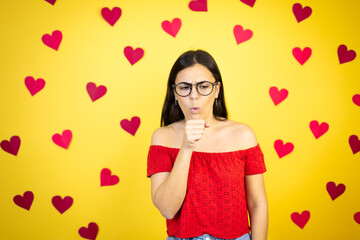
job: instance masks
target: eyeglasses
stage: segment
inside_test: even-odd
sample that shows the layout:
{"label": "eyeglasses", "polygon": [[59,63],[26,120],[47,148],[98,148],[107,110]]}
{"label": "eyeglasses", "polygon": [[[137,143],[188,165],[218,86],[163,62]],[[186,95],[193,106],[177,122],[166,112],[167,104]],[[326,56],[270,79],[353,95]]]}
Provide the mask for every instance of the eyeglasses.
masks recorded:
{"label": "eyeglasses", "polygon": [[206,96],[212,93],[214,86],[218,83],[214,83],[207,81],[204,81],[193,84],[185,82],[181,82],[175,85],[173,85],[173,88],[178,95],[182,97],[185,97],[191,94],[192,90],[192,86],[195,85],[198,93],[203,96]]}

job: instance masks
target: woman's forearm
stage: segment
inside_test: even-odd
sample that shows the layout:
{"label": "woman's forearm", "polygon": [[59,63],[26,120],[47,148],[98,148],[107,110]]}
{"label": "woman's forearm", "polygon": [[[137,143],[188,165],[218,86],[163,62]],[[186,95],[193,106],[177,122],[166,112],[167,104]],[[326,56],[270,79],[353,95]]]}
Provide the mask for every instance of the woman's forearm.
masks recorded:
{"label": "woman's forearm", "polygon": [[164,217],[168,219],[172,219],[174,217],[181,207],[185,198],[187,186],[188,175],[192,150],[186,150],[180,149],[171,172],[163,183],[159,186],[154,195],[153,201],[155,206],[156,206]]}
{"label": "woman's forearm", "polygon": [[249,207],[250,223],[251,232],[252,240],[265,240],[267,239],[268,225],[268,205],[265,203],[260,205]]}

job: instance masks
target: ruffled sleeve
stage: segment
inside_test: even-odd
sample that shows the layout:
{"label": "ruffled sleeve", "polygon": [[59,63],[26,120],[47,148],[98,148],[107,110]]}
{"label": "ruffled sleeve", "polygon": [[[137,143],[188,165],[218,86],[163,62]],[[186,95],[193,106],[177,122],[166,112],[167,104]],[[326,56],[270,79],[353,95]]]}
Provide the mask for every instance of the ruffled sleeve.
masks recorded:
{"label": "ruffled sleeve", "polygon": [[160,146],[156,145],[151,145],[149,149],[147,160],[147,177],[149,177],[154,174],[156,173],[163,172],[171,172],[173,165],[171,160],[171,156],[167,150],[167,148],[165,147]]}
{"label": "ruffled sleeve", "polygon": [[264,155],[261,149],[259,144],[249,149],[248,152],[245,163],[245,175],[249,175],[260,174],[266,172],[266,168],[264,160]]}

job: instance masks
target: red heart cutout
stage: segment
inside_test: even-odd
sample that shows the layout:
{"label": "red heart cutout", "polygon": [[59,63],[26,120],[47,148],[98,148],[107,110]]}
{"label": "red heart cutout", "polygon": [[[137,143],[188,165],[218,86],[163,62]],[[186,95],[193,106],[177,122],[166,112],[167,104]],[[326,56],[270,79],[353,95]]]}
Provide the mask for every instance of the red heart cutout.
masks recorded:
{"label": "red heart cutout", "polygon": [[175,38],[177,34],[181,27],[181,19],[177,18],[174,18],[172,21],[172,22],[166,20],[162,22],[162,27],[165,32],[169,34]]}
{"label": "red heart cutout", "polygon": [[292,9],[296,19],[298,23],[304,20],[310,16],[312,12],[312,10],[311,8],[307,6],[303,8],[302,9],[302,5],[299,3],[295,3]]}
{"label": "red heart cutout", "polygon": [[286,89],[282,89],[279,91],[277,87],[274,86],[270,88],[269,91],[270,96],[276,107],[276,105],[277,105],[287,98],[288,94],[288,90]]}
{"label": "red heart cutout", "polygon": [[140,118],[136,116],[134,117],[132,117],[131,121],[127,120],[128,119],[123,119],[120,123],[121,127],[126,131],[129,133],[134,136],[140,125]]}
{"label": "red heart cutout", "polygon": [[306,47],[302,50],[298,47],[297,47],[293,49],[292,53],[296,60],[302,65],[309,59],[312,53],[312,49],[308,47]]}
{"label": "red heart cutout", "polygon": [[73,202],[73,198],[69,196],[67,196],[63,199],[62,200],[61,196],[54,196],[52,199],[52,203],[55,208],[62,214],[63,213],[72,206]]}
{"label": "red heart cutout", "polygon": [[253,32],[250,29],[244,30],[242,26],[240,25],[235,25],[233,31],[237,44],[239,44],[248,40],[253,36]]}
{"label": "red heart cutout", "polygon": [[257,0],[239,0],[242,2],[251,7],[253,7],[256,1]]}
{"label": "red heart cutout", "polygon": [[360,142],[358,138],[359,137],[355,135],[351,135],[349,138],[349,144],[353,153],[354,154],[355,154],[360,151]]}
{"label": "red heart cutout", "polygon": [[63,135],[58,134],[54,134],[52,137],[53,142],[59,146],[64,148],[67,149],[68,149],[69,146],[72,139],[72,132],[69,130],[64,130],[62,134]]}
{"label": "red heart cutout", "polygon": [[1,147],[4,151],[14,155],[17,156],[19,148],[20,148],[21,141],[19,137],[20,136],[12,136],[10,139],[10,141],[4,140],[0,143]]}
{"label": "red heart cutout", "polygon": [[92,222],[88,224],[88,228],[84,227],[81,227],[78,232],[81,237],[92,240],[95,240],[97,236],[99,230],[97,224],[93,222]]}
{"label": "red heart cutout", "polygon": [[336,186],[337,185],[333,182],[328,182],[326,186],[326,188],[332,200],[334,200],[338,197],[343,194],[346,188],[344,184],[340,184]]}
{"label": "red heart cutout", "polygon": [[276,140],[274,143],[274,147],[279,157],[280,158],[281,158],[287,155],[293,151],[294,147],[294,145],[293,144],[289,142],[290,143],[283,144],[283,141],[281,140]]}
{"label": "red heart cutout", "polygon": [[90,97],[93,102],[98,99],[105,95],[107,91],[107,88],[101,84],[98,88],[95,83],[91,82],[89,82],[86,87],[88,93]]}
{"label": "red heart cutout", "polygon": [[31,95],[33,96],[37,93],[44,88],[45,84],[45,82],[44,80],[40,78],[36,80],[33,77],[29,76],[25,78],[25,84]]}
{"label": "red heart cutout", "polygon": [[102,8],[101,13],[104,19],[112,26],[117,22],[120,17],[122,13],[121,9],[119,7],[115,7],[111,10],[108,8]]}
{"label": "red heart cutout", "polygon": [[126,58],[127,58],[131,65],[133,65],[142,58],[144,54],[144,50],[141,48],[136,48],[134,51],[133,48],[130,46],[128,46],[124,48],[124,54]]}
{"label": "red heart cutout", "polygon": [[300,214],[297,212],[292,213],[291,216],[292,221],[298,226],[302,229],[303,229],[305,225],[306,225],[310,218],[310,212],[308,211],[304,211]]}
{"label": "red heart cutout", "polygon": [[193,11],[201,12],[200,11],[206,12],[207,10],[207,0],[194,0],[189,3],[189,8]]}
{"label": "red heart cutout", "polygon": [[347,46],[342,44],[342,45],[339,46],[337,51],[338,55],[338,57],[340,64],[342,64],[354,60],[356,56],[356,52],[353,50],[347,50]]}
{"label": "red heart cutout", "polygon": [[354,214],[354,219],[359,225],[360,223],[360,212],[358,212]]}
{"label": "red heart cutout", "polygon": [[317,139],[328,131],[329,127],[329,125],[325,122],[324,122],[319,125],[318,121],[314,120],[310,122],[310,128],[312,132],[316,139]]}
{"label": "red heart cutout", "polygon": [[57,51],[62,40],[62,35],[61,31],[57,30],[56,30],[52,32],[52,35],[46,34],[42,36],[42,40],[45,45],[51,48],[52,48]]}
{"label": "red heart cutout", "polygon": [[100,175],[101,184],[99,185],[103,186],[107,186],[116,185],[119,181],[119,177],[115,175],[111,175],[111,170],[107,168],[103,168]]}
{"label": "red heart cutout", "polygon": [[26,191],[23,196],[19,195],[16,195],[13,199],[14,203],[20,207],[21,207],[29,211],[33,201],[34,197],[33,193],[30,191]]}
{"label": "red heart cutout", "polygon": [[56,0],[44,0],[47,2],[53,5],[55,4]]}
{"label": "red heart cutout", "polygon": [[354,103],[355,104],[358,106],[360,106],[360,94],[355,94],[352,98],[352,100]]}

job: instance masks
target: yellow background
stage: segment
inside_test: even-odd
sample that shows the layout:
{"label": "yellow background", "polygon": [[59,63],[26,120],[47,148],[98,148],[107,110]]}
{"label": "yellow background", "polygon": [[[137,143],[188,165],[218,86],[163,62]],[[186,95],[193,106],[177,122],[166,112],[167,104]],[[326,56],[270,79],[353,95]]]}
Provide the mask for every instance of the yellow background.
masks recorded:
{"label": "yellow background", "polygon": [[[309,18],[298,24],[292,11],[293,0],[258,0],[252,8],[236,0],[208,0],[208,12],[193,12],[188,7],[189,1],[141,0],[124,1],[68,0],[57,0],[54,6],[44,1],[0,1],[1,38],[0,105],[0,140],[9,140],[11,136],[18,135],[22,139],[17,157],[0,150],[0,239],[82,239],[77,232],[79,228],[95,221],[99,227],[98,239],[166,239],[165,220],[152,204],[150,194],[150,179],[146,178],[146,159],[152,133],[159,125],[168,74],[176,58],[186,50],[199,48],[209,51],[218,63],[223,78],[226,100],[231,119],[248,124],[253,127],[263,151],[268,171],[265,175],[266,187],[269,204],[269,240],[288,239],[354,239],[360,235],[360,225],[354,221],[353,215],[360,210],[360,153],[353,155],[348,142],[350,135],[360,136],[360,108],[352,102],[352,96],[360,93],[360,78],[359,55],[354,61],[339,65],[336,48],[343,43],[360,54],[360,34],[358,28],[360,21],[360,4],[356,1],[301,1],[302,6],[310,6],[313,12]],[[56,195],[74,197],[74,205],[62,215],[51,205],[51,198]],[[68,151],[52,143],[51,136],[66,129],[72,130],[73,138]],[[46,46],[41,41],[42,36],[55,30],[61,30],[63,37],[58,52]],[[101,17],[101,8],[118,6],[123,10],[118,22],[112,27]],[[85,90],[88,81],[108,87],[106,95],[93,103]],[[23,82],[26,76],[45,79],[46,83],[44,89],[32,97]],[[144,57],[132,67],[122,52],[126,46],[141,47],[145,52]],[[33,191],[35,198],[29,212],[15,205],[12,199],[16,195],[21,195],[26,191]],[[141,125],[134,137],[120,128],[120,121],[135,116],[141,117]],[[175,39],[161,29],[162,21],[180,18],[183,24]],[[121,181],[115,186],[100,187],[100,170],[108,167]],[[294,47],[312,47],[312,57],[302,66],[291,56]],[[294,143],[295,147],[292,153],[280,159],[273,148],[276,139]],[[233,33],[234,25],[240,25],[255,32],[250,40],[237,45]],[[273,86],[289,90],[288,98],[275,107],[269,96],[269,89]],[[328,181],[346,184],[346,192],[333,201],[325,189]],[[329,123],[329,132],[316,140],[308,125],[313,120]],[[302,230],[291,221],[290,213],[311,211],[310,220]]]}

